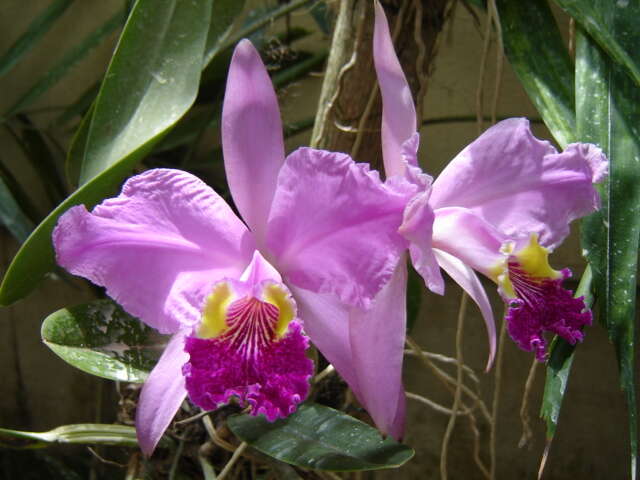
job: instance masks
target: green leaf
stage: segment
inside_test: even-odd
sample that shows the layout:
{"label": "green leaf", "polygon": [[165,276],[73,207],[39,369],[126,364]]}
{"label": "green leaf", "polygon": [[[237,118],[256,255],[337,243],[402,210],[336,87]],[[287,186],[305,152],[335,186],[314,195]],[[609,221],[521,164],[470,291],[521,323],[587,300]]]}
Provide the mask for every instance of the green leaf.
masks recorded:
{"label": "green leaf", "polygon": [[[636,370],[634,362],[638,247],[640,231],[640,112],[637,107],[640,103],[640,89],[624,70],[601,50],[594,40],[582,34],[577,37],[576,71],[577,124],[579,140],[598,144],[606,153],[610,162],[608,179],[600,190],[602,202],[601,210],[583,220],[582,246],[593,270],[596,297],[598,301],[600,320],[606,327],[617,354],[621,386],[626,395],[628,404],[632,478],[636,478],[637,448],[637,411],[634,375]],[[615,21],[608,25],[615,34]]]}
{"label": "green leaf", "polygon": [[36,17],[31,23],[27,29],[16,41],[0,59],[0,76],[4,75],[12,69],[39,41],[42,37],[53,25],[56,21],[67,9],[73,2],[73,0],[55,0]]}
{"label": "green leaf", "polygon": [[234,434],[254,448],[278,460],[307,469],[338,471],[349,471],[372,470],[399,467],[414,456],[414,452],[410,447],[398,443],[389,437],[383,440],[376,429],[354,418],[334,409],[318,404],[303,404],[289,417],[271,423],[262,416],[241,415],[229,417],[228,424]]}
{"label": "green leaf", "polygon": [[[540,415],[547,423],[547,440],[550,441],[554,437],[558,422],[562,402],[565,394],[572,365],[576,346],[570,344],[556,335],[551,344],[549,358],[547,363],[545,384]],[[591,308],[594,300],[591,290],[592,286],[592,274],[591,267],[587,266],[574,296],[577,298],[583,296],[586,308]]]}
{"label": "green leaf", "polygon": [[28,236],[35,226],[23,211],[19,204],[14,197],[5,179],[0,174],[0,220],[3,224],[19,242],[23,242]]}
{"label": "green leaf", "polygon": [[[0,446],[14,448],[42,448],[51,443],[94,445],[110,445],[132,447],[137,447],[136,429],[130,426],[106,424],[72,424],[58,427],[46,432],[38,432],[20,431],[0,428]],[[161,439],[160,445],[166,447],[172,443],[166,436]]]}
{"label": "green leaf", "polygon": [[21,97],[12,106],[5,114],[5,117],[9,117],[23,110],[36,100],[45,92],[60,80],[81,60],[94,48],[101,43],[104,38],[122,24],[123,15],[122,11],[115,14],[97,29],[91,33],[79,43],[67,51],[60,61],[49,71],[38,79],[34,85]]}
{"label": "green leaf", "polygon": [[204,0],[197,1],[179,0],[161,2],[145,0],[136,3],[123,32],[99,93],[89,129],[85,153],[81,169],[79,183],[83,185],[131,155],[137,156],[141,148],[159,139],[189,108],[195,99],[200,75],[211,10],[211,2]]}
{"label": "green leaf", "polygon": [[557,4],[576,20],[585,31],[616,61],[625,68],[627,72],[635,81],[637,86],[640,86],[640,38],[640,30],[638,26],[638,19],[640,15],[640,3],[634,0],[556,0]]}
{"label": "green leaf", "polygon": [[157,360],[159,350],[151,329],[135,318],[129,315],[120,307],[110,300],[98,300],[89,303],[56,311],[45,319],[41,328],[41,335],[44,343],[67,363],[90,374],[113,380],[139,383],[143,383]]}
{"label": "green leaf", "polygon": [[545,123],[557,141],[563,148],[575,138],[574,89],[574,75],[571,61],[546,0],[531,0],[525,1],[497,0],[506,54],[527,93],[542,117]]}
{"label": "green leaf", "polygon": [[76,139],[85,149],[72,145],[72,152],[85,151],[82,172],[83,185],[54,210],[36,229],[23,245],[7,271],[0,287],[0,305],[7,305],[16,301],[30,292],[41,278],[55,266],[51,234],[59,216],[73,205],[84,204],[89,207],[115,192],[119,184],[161,136],[189,107],[196,97],[210,14],[210,2],[206,0],[178,0],[158,2],[154,0],[138,0],[123,33],[96,103],[86,137],[79,134]]}

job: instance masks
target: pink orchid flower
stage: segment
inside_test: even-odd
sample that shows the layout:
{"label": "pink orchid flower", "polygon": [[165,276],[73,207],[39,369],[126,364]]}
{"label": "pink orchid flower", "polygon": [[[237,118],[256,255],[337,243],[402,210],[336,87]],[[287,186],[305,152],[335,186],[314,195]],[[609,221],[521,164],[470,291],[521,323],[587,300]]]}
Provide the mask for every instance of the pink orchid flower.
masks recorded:
{"label": "pink orchid flower", "polygon": [[[408,202],[400,232],[411,242],[410,253],[414,265],[432,291],[441,294],[443,287],[439,266],[470,295],[479,307],[487,326],[490,345],[489,366],[494,358],[496,340],[494,320],[488,298],[475,272],[479,272],[495,282],[507,305],[506,319],[508,332],[521,349],[535,352],[537,360],[546,359],[545,331],[553,332],[573,344],[583,339],[582,327],[591,323],[591,312],[586,309],[582,298],[576,299],[560,285],[570,274],[568,269],[557,271],[549,266],[547,256],[569,234],[569,223],[596,210],[599,206],[599,196],[593,185],[607,176],[608,161],[596,145],[573,143],[560,153],[548,142],[536,139],[532,134],[527,119],[513,118],[501,122],[490,128],[454,158],[435,181]],[[374,61],[383,101],[382,136],[383,158],[386,172],[391,182],[414,178],[419,170],[417,159],[418,138],[415,107],[409,87],[394,49],[386,17],[380,4],[375,2]]]}
{"label": "pink orchid flower", "polygon": [[[308,393],[312,364],[305,355],[308,342],[301,327],[358,393],[357,376],[362,374],[360,366],[352,366],[348,327],[335,312],[358,311],[369,308],[374,297],[393,275],[407,242],[397,233],[409,189],[382,184],[377,173],[341,154],[301,147],[285,159],[281,122],[275,92],[260,57],[248,40],[237,45],[230,67],[222,115],[222,140],[226,174],[233,199],[245,223],[239,219],[221,197],[199,179],[183,171],[166,169],[149,170],[128,180],[118,197],[106,200],[89,212],[82,206],[73,207],[61,217],[53,234],[58,263],[69,271],[107,288],[107,293],[133,315],[160,332],[173,335],[142,389],[135,422],[142,451],[149,456],[188,393],[192,402],[204,409],[214,409],[234,396],[254,414],[263,413],[270,421],[291,414]],[[372,374],[384,391],[386,381],[383,372]],[[402,297],[388,308],[404,305]],[[370,400],[370,393],[360,397],[366,405]],[[376,332],[364,331],[364,336],[375,336]],[[385,350],[366,354],[385,355]]]}

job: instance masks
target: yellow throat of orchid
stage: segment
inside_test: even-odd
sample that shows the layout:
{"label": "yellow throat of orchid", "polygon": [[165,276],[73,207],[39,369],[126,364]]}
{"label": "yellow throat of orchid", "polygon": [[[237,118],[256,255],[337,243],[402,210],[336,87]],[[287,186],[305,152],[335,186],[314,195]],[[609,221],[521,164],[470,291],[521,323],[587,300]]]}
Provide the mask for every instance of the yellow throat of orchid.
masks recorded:
{"label": "yellow throat of orchid", "polygon": [[517,297],[509,271],[510,265],[516,264],[519,270],[530,278],[537,279],[557,279],[562,276],[561,272],[553,269],[548,263],[549,250],[538,243],[538,233],[531,233],[528,244],[517,252],[513,252],[514,247],[513,244],[508,244],[503,247],[503,252],[507,257],[505,260],[495,267],[491,276],[498,284],[504,294],[509,298],[513,298]]}
{"label": "yellow throat of orchid", "polygon": [[[215,338],[221,335],[229,326],[227,322],[229,306],[235,301],[239,299],[233,289],[228,282],[223,281],[216,285],[206,300],[198,330],[198,336],[204,339]],[[280,339],[287,331],[288,325],[295,317],[295,308],[287,288],[276,283],[268,283],[263,287],[260,297],[256,300],[275,306],[278,310],[278,317],[275,329],[276,338]]]}

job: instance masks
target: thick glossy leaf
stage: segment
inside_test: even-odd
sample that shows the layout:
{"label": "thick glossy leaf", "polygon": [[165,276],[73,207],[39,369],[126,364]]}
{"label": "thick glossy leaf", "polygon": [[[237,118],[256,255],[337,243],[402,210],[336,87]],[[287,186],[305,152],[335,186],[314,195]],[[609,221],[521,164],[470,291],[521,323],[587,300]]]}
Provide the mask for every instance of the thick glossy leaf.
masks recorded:
{"label": "thick glossy leaf", "polygon": [[533,103],[541,115],[545,123],[559,144],[564,147],[575,138],[574,77],[572,64],[546,0],[531,0],[525,1],[497,0],[503,36],[503,41],[508,59]]}
{"label": "thick glossy leaf", "polygon": [[[545,385],[540,415],[547,423],[547,440],[551,440],[555,434],[558,423],[560,411],[565,393],[573,361],[576,346],[570,344],[563,339],[556,336],[551,344],[549,358],[547,363]],[[584,297],[586,308],[592,308],[594,298],[591,291],[592,287],[592,274],[591,267],[587,266],[574,297]]]}
{"label": "thick glossy leaf", "polygon": [[398,443],[389,437],[383,440],[376,429],[337,410],[317,404],[304,404],[299,407],[296,412],[284,419],[271,423],[262,416],[255,417],[247,415],[233,416],[229,418],[228,423],[234,434],[254,448],[270,456],[286,463],[309,469],[337,471],[350,471],[382,469],[399,467],[414,455],[414,451],[409,447]]}
{"label": "thick glossy leaf", "polygon": [[[595,292],[599,307],[600,320],[606,327],[617,353],[621,386],[626,395],[628,403],[632,478],[636,476],[637,447],[637,409],[634,376],[636,371],[634,363],[638,245],[640,233],[640,123],[640,89],[624,70],[601,50],[595,41],[585,35],[579,35],[577,41],[576,70],[577,126],[580,140],[592,142],[601,146],[610,159],[609,177],[601,190],[602,204],[601,210],[583,220],[583,249],[593,269]],[[615,34],[615,21],[609,25]]]}
{"label": "thick glossy leaf", "polygon": [[[7,305],[16,301],[30,292],[41,278],[55,266],[50,236],[58,217],[71,206],[83,203],[89,207],[113,193],[135,164],[147,153],[168,127],[188,109],[197,94],[201,66],[210,15],[210,2],[206,0],[178,0],[158,2],[154,0],[139,0],[130,17],[98,98],[87,136],[77,135],[75,139],[86,140],[82,177],[88,180],[50,214],[36,229],[23,245],[7,271],[0,287],[0,304]],[[132,98],[138,99],[138,104],[132,103]]]}
{"label": "thick glossy leaf", "polygon": [[610,56],[623,66],[635,81],[640,88],[640,30],[638,26],[638,19],[640,15],[640,2],[633,0],[556,0],[557,4],[570,14]]}
{"label": "thick glossy leaf", "polygon": [[[46,432],[36,432],[20,431],[0,428],[0,446],[14,448],[40,448],[52,443],[64,443],[90,445],[110,445],[134,447],[138,445],[136,437],[136,432],[134,427],[123,425],[101,424],[72,424],[58,427]],[[160,446],[169,447],[172,442],[164,436],[160,441]]]}
{"label": "thick glossy leaf", "polygon": [[88,133],[85,153],[80,172],[79,185],[85,184],[118,163],[133,155],[146,144],[158,140],[188,109],[196,97],[211,12],[211,2],[204,0],[195,1],[181,0],[159,2],[151,0],[139,0],[133,8],[109,67],[97,99]]}
{"label": "thick glossy leaf", "polygon": [[59,310],[48,316],[44,321],[41,328],[41,335],[44,343],[66,362],[90,374],[113,380],[141,383],[145,381],[148,373],[153,367],[159,355],[160,348],[152,330],[137,319],[129,315],[111,300],[98,300],[90,303]]}
{"label": "thick glossy leaf", "polygon": [[11,233],[19,242],[23,242],[28,236],[34,227],[34,225],[24,212],[15,198],[8,185],[5,181],[2,175],[0,175],[0,221]]}
{"label": "thick glossy leaf", "polygon": [[0,59],[0,76],[4,75],[14,67],[30,49],[36,45],[42,37],[53,25],[56,21],[66,10],[73,2],[73,0],[55,0],[36,17],[31,23],[27,29],[15,42]]}
{"label": "thick glossy leaf", "polygon": [[40,97],[45,92],[60,80],[81,60],[108,35],[123,23],[123,13],[119,12],[115,14],[97,29],[84,38],[76,45],[67,51],[60,61],[49,71],[39,78],[31,88],[21,97],[12,106],[4,115],[8,117],[23,110]]}

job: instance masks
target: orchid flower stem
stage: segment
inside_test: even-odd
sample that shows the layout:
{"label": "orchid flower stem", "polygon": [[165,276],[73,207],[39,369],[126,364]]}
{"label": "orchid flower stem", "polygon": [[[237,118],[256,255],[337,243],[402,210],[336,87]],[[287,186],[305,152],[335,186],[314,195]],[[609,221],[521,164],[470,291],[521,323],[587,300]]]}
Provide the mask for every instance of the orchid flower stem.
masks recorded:
{"label": "orchid flower stem", "polygon": [[216,480],[223,480],[230,471],[246,449],[248,445],[246,442],[242,442],[235,450],[232,456],[218,476]]}
{"label": "orchid flower stem", "polygon": [[[447,415],[451,415],[454,411],[437,403],[423,396],[413,393],[409,392],[405,392],[406,396],[410,399],[415,400],[427,406],[440,413]],[[471,409],[465,408],[460,410],[460,414],[465,415],[471,414]]]}
{"label": "orchid flower stem", "polygon": [[[407,343],[428,369],[429,369],[445,384],[446,388],[453,392],[451,385],[455,385],[455,379],[434,364],[425,353],[421,350],[419,346],[411,337],[407,336],[406,341]],[[463,393],[470,397],[479,408],[483,416],[487,422],[491,423],[491,416],[486,406],[479,396],[466,386],[463,383],[462,388]]]}
{"label": "orchid flower stem", "polygon": [[169,480],[174,480],[178,469],[179,461],[183,451],[184,447],[185,440],[181,438],[179,441],[171,466],[168,477]]}
{"label": "orchid flower stem", "polygon": [[503,321],[501,327],[499,336],[497,356],[495,366],[495,378],[491,420],[490,443],[490,480],[494,480],[496,472],[496,437],[497,419],[499,404],[500,393],[502,377],[502,371],[504,346],[506,335],[506,322]]}
{"label": "orchid flower stem", "polygon": [[534,357],[526,381],[521,404],[520,415],[522,426],[522,435],[517,446],[521,448],[527,444],[533,435],[530,423],[530,418],[528,410],[529,403],[529,399],[538,366],[540,362]]}
{"label": "orchid flower stem", "polygon": [[[426,356],[431,359],[444,363],[450,364],[454,364],[457,362],[455,358],[449,357],[445,355],[440,354],[423,350],[422,350],[421,354]],[[473,382],[478,385],[480,384],[480,381],[473,369],[471,369],[468,365],[464,364],[462,366],[464,371]],[[418,356],[414,350],[407,349],[403,351],[405,355]]]}
{"label": "orchid flower stem", "polygon": [[203,474],[205,480],[217,480],[217,475],[216,477],[215,471],[213,467],[206,456],[199,450],[198,456],[198,460],[200,464]]}
{"label": "orchid flower stem", "polygon": [[199,413],[186,419],[174,422],[175,425],[179,425],[191,423],[191,422],[196,421],[203,417],[208,415],[214,411],[212,410],[205,410],[207,411],[202,411]]}
{"label": "orchid flower stem", "polygon": [[473,457],[474,461],[482,473],[484,477],[488,480],[490,477],[490,473],[489,471],[482,461],[480,457],[480,433],[478,429],[475,416],[471,414],[472,415],[468,415],[469,425],[474,437]]}
{"label": "orchid flower stem", "polygon": [[447,473],[447,464],[448,446],[456,421],[458,409],[461,402],[463,379],[463,353],[462,349],[464,325],[464,320],[466,313],[468,298],[467,294],[463,292],[461,298],[457,322],[456,337],[456,351],[457,367],[456,386],[452,411],[443,439],[440,460],[440,471],[442,480],[446,480],[448,476]]}
{"label": "orchid flower stem", "polygon": [[335,372],[335,368],[330,363],[324,370],[319,373],[314,377],[313,378],[312,383],[316,384],[320,382],[325,378]]}
{"label": "orchid flower stem", "polygon": [[204,416],[202,420],[206,430],[213,443],[228,451],[233,452],[235,451],[235,447],[231,444],[219,437],[211,419],[209,416]]}

